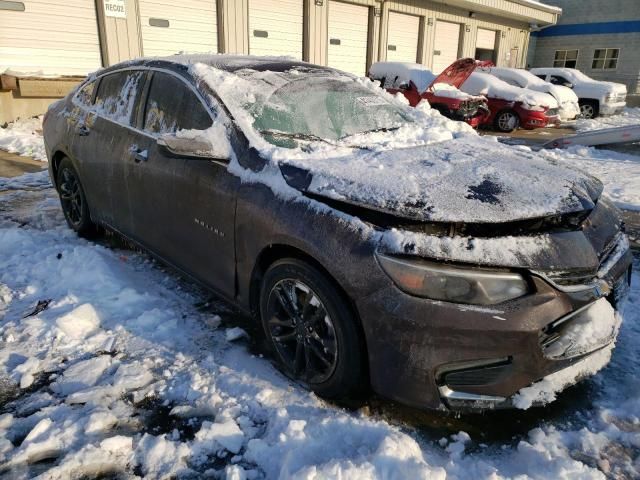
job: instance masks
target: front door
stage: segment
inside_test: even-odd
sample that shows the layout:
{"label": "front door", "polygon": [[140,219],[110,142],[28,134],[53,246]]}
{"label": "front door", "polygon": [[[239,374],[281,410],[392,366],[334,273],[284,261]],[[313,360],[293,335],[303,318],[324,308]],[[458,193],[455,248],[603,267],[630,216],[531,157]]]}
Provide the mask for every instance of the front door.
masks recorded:
{"label": "front door", "polygon": [[235,294],[235,263],[234,230],[236,193],[239,182],[238,178],[228,172],[226,164],[206,159],[180,158],[170,155],[156,144],[161,135],[174,133],[180,130],[206,130],[218,112],[210,112],[186,81],[168,72],[154,71],[151,79],[144,109],[141,113],[138,126],[141,131],[130,147],[131,155],[125,174],[134,226],[134,237],[165,260],[229,297]]}

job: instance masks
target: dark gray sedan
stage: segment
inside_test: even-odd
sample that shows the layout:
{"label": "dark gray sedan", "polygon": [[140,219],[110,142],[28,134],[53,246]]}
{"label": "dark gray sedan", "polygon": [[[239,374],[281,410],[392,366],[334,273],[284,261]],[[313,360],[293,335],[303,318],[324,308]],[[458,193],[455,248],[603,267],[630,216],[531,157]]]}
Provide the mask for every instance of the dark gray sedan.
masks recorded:
{"label": "dark gray sedan", "polygon": [[523,150],[518,151],[466,133],[452,134],[439,115],[408,108],[370,82],[324,67],[281,59],[208,55],[135,60],[104,69],[86,79],[78,89],[49,109],[43,125],[50,172],[70,228],[87,237],[104,228],[119,232],[163,261],[232,302],[261,322],[281,370],[323,396],[343,399],[372,389],[383,395],[422,408],[466,409],[511,407],[521,395],[535,396],[538,381],[561,370],[574,380],[605,366],[621,321],[615,312],[630,280],[630,253],[618,210],[602,194],[602,185],[595,178]]}

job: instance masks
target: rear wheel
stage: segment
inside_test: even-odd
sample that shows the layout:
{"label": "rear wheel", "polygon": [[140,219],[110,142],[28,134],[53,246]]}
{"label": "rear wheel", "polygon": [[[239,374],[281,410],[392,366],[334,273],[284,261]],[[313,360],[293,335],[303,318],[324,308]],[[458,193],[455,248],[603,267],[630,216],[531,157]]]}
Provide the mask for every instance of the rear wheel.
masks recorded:
{"label": "rear wheel", "polygon": [[87,237],[96,233],[96,226],[91,220],[85,194],[78,175],[70,159],[64,158],[59,165],[57,175],[56,181],[62,209],[66,220],[68,224],[78,235]]}
{"label": "rear wheel", "polygon": [[518,115],[514,111],[510,110],[505,110],[497,114],[494,120],[494,125],[495,129],[501,132],[508,133],[518,128],[520,122]]}
{"label": "rear wheel", "polygon": [[260,295],[260,309],[263,328],[280,366],[285,374],[306,384],[319,395],[330,398],[348,398],[363,391],[365,376],[365,364],[364,343],[350,307],[329,279],[312,265],[296,259],[284,259],[276,262],[265,272]]}
{"label": "rear wheel", "polygon": [[579,103],[581,115],[582,117],[587,119],[596,118],[599,114],[599,106],[597,102],[592,100],[580,100]]}

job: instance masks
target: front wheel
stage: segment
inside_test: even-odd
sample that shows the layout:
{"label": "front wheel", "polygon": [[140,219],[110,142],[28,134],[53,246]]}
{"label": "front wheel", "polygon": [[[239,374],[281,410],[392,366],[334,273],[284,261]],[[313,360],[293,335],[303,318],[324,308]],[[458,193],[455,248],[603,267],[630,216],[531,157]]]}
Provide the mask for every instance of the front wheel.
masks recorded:
{"label": "front wheel", "polygon": [[599,112],[598,106],[597,102],[593,101],[588,101],[580,101],[579,103],[581,115],[583,118],[588,119],[596,118],[598,116]]}
{"label": "front wheel", "polygon": [[260,295],[260,310],[263,328],[281,369],[289,377],[304,382],[317,394],[329,398],[346,399],[362,392],[365,382],[365,352],[363,340],[351,309],[340,293],[326,276],[310,264],[296,259],[284,259],[276,262],[265,272]]}
{"label": "front wheel", "polygon": [[70,228],[74,230],[78,235],[86,237],[93,235],[96,231],[96,227],[91,220],[85,194],[78,175],[70,159],[64,158],[61,162],[58,169],[56,181],[62,209],[66,220]]}
{"label": "front wheel", "polygon": [[499,132],[509,133],[518,128],[520,122],[517,114],[513,111],[509,110],[505,110],[497,114],[494,121],[494,126]]}

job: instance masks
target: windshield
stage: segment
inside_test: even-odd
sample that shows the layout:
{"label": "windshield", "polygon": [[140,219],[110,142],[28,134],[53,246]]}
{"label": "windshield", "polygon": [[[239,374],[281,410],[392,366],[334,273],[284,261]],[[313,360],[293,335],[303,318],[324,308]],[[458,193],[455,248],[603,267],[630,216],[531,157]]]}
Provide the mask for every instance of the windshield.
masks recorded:
{"label": "windshield", "polygon": [[411,121],[410,117],[399,107],[391,103],[381,95],[364,87],[350,77],[337,75],[331,72],[302,73],[297,71],[283,72],[253,72],[241,75],[246,79],[263,83],[253,103],[244,106],[254,119],[254,128],[262,133],[266,140],[275,145],[287,147],[295,147],[294,141],[337,141],[359,133],[394,129]]}

